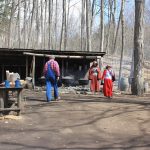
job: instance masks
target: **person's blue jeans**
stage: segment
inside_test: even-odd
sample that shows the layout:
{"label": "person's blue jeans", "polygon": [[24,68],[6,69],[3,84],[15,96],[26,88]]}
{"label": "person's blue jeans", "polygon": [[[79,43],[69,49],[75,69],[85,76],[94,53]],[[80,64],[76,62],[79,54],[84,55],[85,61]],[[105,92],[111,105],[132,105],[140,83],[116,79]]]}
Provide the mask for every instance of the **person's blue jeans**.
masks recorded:
{"label": "person's blue jeans", "polygon": [[52,93],[51,95],[52,86],[54,89],[54,98],[57,99],[58,97],[58,90],[57,81],[53,82],[53,84],[50,80],[46,80],[46,92],[47,102],[50,102],[52,99]]}

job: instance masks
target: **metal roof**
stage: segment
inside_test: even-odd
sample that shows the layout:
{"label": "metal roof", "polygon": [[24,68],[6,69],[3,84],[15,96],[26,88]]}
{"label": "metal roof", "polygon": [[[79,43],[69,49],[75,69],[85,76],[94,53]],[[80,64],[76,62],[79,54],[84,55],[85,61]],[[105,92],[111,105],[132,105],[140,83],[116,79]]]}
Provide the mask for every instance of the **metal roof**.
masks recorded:
{"label": "metal roof", "polygon": [[19,48],[21,49],[17,48],[0,48],[0,54],[7,55],[23,55],[24,52],[27,52],[41,54],[41,53],[43,54],[47,54],[51,55],[51,54],[55,55],[59,55],[74,56],[100,56],[102,57],[107,53],[103,52],[96,52],[80,51],[67,51],[53,50],[37,49],[23,49]]}

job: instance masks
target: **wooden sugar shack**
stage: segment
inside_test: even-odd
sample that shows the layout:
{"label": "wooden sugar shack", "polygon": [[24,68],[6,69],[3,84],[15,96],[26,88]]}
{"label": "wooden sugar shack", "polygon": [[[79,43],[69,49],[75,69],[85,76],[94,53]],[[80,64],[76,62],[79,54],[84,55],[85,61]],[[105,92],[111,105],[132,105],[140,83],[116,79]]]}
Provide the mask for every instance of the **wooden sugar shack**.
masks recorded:
{"label": "wooden sugar shack", "polygon": [[21,78],[21,79],[25,79],[27,77],[32,77],[33,83],[34,84],[38,84],[39,80],[38,80],[42,75],[43,77],[43,68],[45,63],[48,59],[49,54],[50,55],[55,55],[56,59],[58,62],[60,66],[61,71],[61,75],[62,77],[69,76],[74,76],[75,80],[77,80],[81,78],[86,78],[86,75],[90,66],[90,64],[93,60],[97,60],[100,62],[101,57],[105,56],[105,52],[95,52],[75,51],[66,51],[50,50],[20,49],[0,48],[0,68],[1,66],[0,72],[1,78],[0,76],[0,81],[3,82],[6,78],[6,70],[8,70],[11,72],[16,72],[20,74]]}

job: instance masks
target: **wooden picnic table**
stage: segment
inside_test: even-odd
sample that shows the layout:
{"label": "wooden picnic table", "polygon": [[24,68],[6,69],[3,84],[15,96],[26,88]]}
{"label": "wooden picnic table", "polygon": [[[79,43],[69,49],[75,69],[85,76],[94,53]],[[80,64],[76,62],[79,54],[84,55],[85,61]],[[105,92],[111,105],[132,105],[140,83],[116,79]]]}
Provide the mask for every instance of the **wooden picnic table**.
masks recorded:
{"label": "wooden picnic table", "polygon": [[[19,114],[20,116],[21,106],[22,96],[22,92],[23,88],[21,87],[17,88],[13,87],[8,88],[4,87],[0,87],[0,105],[1,103],[0,108],[0,112],[11,111],[16,111],[18,116]],[[10,107],[10,108],[8,107],[9,101],[9,93],[10,91],[15,92],[17,92],[16,99],[17,97],[17,107]]]}

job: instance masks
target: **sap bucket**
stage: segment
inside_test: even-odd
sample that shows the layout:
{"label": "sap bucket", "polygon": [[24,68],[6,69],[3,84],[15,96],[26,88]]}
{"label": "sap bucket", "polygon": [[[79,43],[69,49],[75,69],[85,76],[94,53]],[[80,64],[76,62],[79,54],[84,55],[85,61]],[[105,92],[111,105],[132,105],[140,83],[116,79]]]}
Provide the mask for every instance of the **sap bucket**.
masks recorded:
{"label": "sap bucket", "polygon": [[10,87],[10,81],[6,80],[5,81],[5,87],[8,88]]}
{"label": "sap bucket", "polygon": [[123,91],[127,91],[129,87],[129,83],[128,78],[122,77],[120,81],[120,90]]}
{"label": "sap bucket", "polygon": [[15,88],[17,88],[21,87],[21,85],[20,80],[16,80],[15,83]]}

